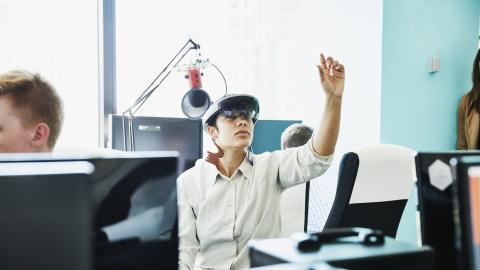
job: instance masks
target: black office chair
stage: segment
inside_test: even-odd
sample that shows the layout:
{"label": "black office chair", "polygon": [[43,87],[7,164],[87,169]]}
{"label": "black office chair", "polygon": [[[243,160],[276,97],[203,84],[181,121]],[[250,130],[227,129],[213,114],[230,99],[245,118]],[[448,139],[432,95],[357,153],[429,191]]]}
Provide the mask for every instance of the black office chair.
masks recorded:
{"label": "black office chair", "polygon": [[382,230],[388,236],[395,237],[401,217],[413,185],[414,173],[413,151],[397,145],[381,144],[364,148],[358,151],[345,154],[341,160],[338,178],[337,190],[331,211],[328,217],[324,228],[353,227],[362,227]]}

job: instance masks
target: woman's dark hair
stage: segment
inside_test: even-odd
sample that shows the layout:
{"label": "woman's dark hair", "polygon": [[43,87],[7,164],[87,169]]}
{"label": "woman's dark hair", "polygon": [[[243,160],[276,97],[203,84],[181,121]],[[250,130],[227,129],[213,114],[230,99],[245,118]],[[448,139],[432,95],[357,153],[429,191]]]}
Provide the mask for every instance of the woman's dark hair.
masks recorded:
{"label": "woman's dark hair", "polygon": [[471,105],[472,106],[467,106],[467,108],[476,109],[480,114],[480,48],[477,52],[473,65],[472,76],[472,82],[473,84],[472,88],[468,94],[468,99],[471,103],[467,105]]}

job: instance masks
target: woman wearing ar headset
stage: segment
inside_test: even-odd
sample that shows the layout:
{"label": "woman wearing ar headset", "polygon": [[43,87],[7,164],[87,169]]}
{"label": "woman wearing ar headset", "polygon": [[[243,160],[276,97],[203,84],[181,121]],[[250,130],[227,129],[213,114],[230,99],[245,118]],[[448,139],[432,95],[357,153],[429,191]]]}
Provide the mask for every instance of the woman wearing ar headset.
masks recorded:
{"label": "woman wearing ar headset", "polygon": [[456,148],[459,150],[475,150],[480,148],[479,139],[480,119],[479,115],[480,111],[480,50],[478,50],[473,64],[472,77],[472,81],[473,85],[470,91],[462,97],[459,105],[457,119],[457,141]]}
{"label": "woman wearing ar headset", "polygon": [[242,269],[250,267],[247,242],[252,239],[280,237],[280,213],[279,204],[282,191],[292,186],[306,182],[324,173],[331,163],[339,132],[341,108],[345,72],[342,64],[330,57],[326,58],[321,54],[318,69],[322,88],[325,94],[324,110],[320,125],[310,140],[304,146],[255,155],[248,150],[251,143],[254,127],[260,109],[256,98],[249,95],[227,95],[214,103],[204,116],[205,120],[204,129],[212,139],[219,150],[217,153],[209,152],[205,160],[198,160],[194,167],[180,175],[178,179],[179,231],[179,257],[180,269]]}

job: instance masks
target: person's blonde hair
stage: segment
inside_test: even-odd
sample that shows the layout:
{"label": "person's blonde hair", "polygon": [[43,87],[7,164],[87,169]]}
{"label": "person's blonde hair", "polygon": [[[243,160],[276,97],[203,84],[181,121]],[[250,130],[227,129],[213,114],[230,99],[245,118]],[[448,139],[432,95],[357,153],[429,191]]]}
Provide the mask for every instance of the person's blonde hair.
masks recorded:
{"label": "person's blonde hair", "polygon": [[15,112],[17,112],[22,124],[27,125],[43,122],[49,126],[50,130],[48,141],[48,147],[53,148],[59,136],[63,121],[63,114],[62,103],[60,98],[51,84],[44,79],[40,75],[24,71],[11,71],[0,75],[0,97],[8,97]]}

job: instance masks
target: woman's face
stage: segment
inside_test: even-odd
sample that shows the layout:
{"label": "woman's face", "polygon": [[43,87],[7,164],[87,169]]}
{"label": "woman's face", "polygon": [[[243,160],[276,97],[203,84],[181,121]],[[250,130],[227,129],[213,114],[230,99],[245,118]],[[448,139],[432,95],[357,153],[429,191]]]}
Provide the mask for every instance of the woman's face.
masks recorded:
{"label": "woman's face", "polygon": [[209,127],[209,132],[210,136],[214,139],[215,143],[219,146],[225,151],[230,150],[239,150],[248,148],[252,142],[253,136],[254,125],[252,119],[249,117],[226,117],[221,114],[217,117],[216,124],[217,128]]}

